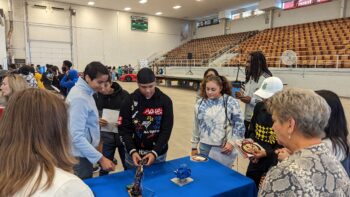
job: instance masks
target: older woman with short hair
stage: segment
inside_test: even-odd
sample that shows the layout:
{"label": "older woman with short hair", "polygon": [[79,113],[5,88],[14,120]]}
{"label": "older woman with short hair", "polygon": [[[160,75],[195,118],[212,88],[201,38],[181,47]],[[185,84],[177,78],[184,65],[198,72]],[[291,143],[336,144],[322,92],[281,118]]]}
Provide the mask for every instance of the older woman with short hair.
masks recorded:
{"label": "older woman with short hair", "polygon": [[327,125],[331,110],[326,101],[314,92],[310,90],[305,90],[290,88],[276,94],[267,102],[267,107],[272,114],[272,118],[274,122],[273,129],[275,131],[278,143],[289,149],[292,153],[287,159],[270,169],[262,186],[260,191],[259,196],[327,196],[331,195],[340,196],[350,196],[350,181],[344,169],[331,153],[327,146],[322,142],[322,138],[325,136],[324,129]]}

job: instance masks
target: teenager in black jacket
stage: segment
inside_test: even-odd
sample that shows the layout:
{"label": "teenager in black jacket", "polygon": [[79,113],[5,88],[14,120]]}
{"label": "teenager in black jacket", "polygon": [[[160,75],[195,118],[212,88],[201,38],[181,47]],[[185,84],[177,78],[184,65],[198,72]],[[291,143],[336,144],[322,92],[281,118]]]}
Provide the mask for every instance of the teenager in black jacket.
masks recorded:
{"label": "teenager in black jacket", "polygon": [[[105,88],[101,92],[94,94],[94,99],[101,118],[102,116],[103,109],[107,109],[120,111],[120,109],[124,101],[129,95],[128,91],[123,90],[119,84],[115,82],[111,82],[111,78],[109,77],[108,81]],[[118,148],[119,155],[123,165],[124,171],[126,169],[125,162],[125,152],[124,147],[120,139],[117,125],[113,125],[109,124],[105,119],[100,118],[101,132],[101,140],[103,144],[102,154],[109,159],[113,161],[114,157],[116,148]],[[108,171],[100,170],[100,176],[108,174]],[[116,122],[119,117],[115,117]]]}
{"label": "teenager in black jacket", "polygon": [[126,156],[126,163],[128,167],[133,167],[138,166],[140,161],[143,160],[147,161],[146,165],[150,165],[154,162],[164,162],[166,158],[166,154],[168,149],[168,143],[173,126],[173,107],[171,99],[157,88],[153,71],[147,68],[143,68],[138,72],[137,77],[139,88],[132,93],[122,106],[118,122],[120,134],[121,136],[127,151]]}
{"label": "teenager in black jacket", "polygon": [[254,94],[265,100],[256,104],[249,128],[247,132],[247,136],[252,139],[265,149],[264,151],[256,151],[253,157],[250,158],[250,162],[247,169],[246,176],[254,180],[258,188],[262,177],[264,176],[271,167],[277,164],[277,155],[275,154],[275,150],[282,147],[277,143],[276,135],[272,127],[273,123],[272,119],[272,115],[267,111],[264,101],[272,96],[279,91],[283,90],[283,83],[279,78],[275,77],[270,77],[264,80],[260,88]]}

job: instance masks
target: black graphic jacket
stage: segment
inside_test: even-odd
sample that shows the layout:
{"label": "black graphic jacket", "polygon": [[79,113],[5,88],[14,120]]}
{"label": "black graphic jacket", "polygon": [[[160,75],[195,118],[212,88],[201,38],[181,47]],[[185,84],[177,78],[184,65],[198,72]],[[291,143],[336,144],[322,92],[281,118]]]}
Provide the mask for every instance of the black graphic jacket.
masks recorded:
{"label": "black graphic jacket", "polygon": [[140,155],[144,155],[150,152],[154,154],[157,157],[166,153],[168,149],[168,141],[170,137],[173,126],[173,107],[171,99],[157,88],[156,89],[154,95],[149,99],[145,98],[137,88],[124,102],[123,106],[121,108],[120,115],[118,121],[118,127],[119,133],[128,153],[131,155],[137,151]]}

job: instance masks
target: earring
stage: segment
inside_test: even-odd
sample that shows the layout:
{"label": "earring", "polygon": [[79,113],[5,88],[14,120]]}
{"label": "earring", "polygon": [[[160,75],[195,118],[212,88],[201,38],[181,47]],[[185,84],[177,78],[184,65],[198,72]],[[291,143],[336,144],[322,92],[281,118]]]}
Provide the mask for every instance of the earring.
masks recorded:
{"label": "earring", "polygon": [[291,135],[288,135],[288,139],[290,140],[291,139]]}

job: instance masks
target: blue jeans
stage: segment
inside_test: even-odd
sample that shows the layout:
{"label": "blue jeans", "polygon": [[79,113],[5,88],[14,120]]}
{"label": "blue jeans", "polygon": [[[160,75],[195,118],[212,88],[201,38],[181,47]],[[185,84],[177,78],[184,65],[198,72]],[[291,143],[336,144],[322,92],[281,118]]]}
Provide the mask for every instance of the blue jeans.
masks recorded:
{"label": "blue jeans", "polygon": [[[133,162],[132,158],[125,150],[125,164],[127,168],[127,169],[131,169],[136,168],[136,167]],[[158,163],[165,162],[166,160],[167,153],[166,155],[166,153],[162,155],[160,155],[158,156],[154,162],[154,163]],[[140,154],[141,158],[143,157]]]}
{"label": "blue jeans", "polygon": [[213,146],[214,145],[210,145],[203,143],[199,143],[199,153],[204,156],[207,157],[208,157],[210,151]]}

